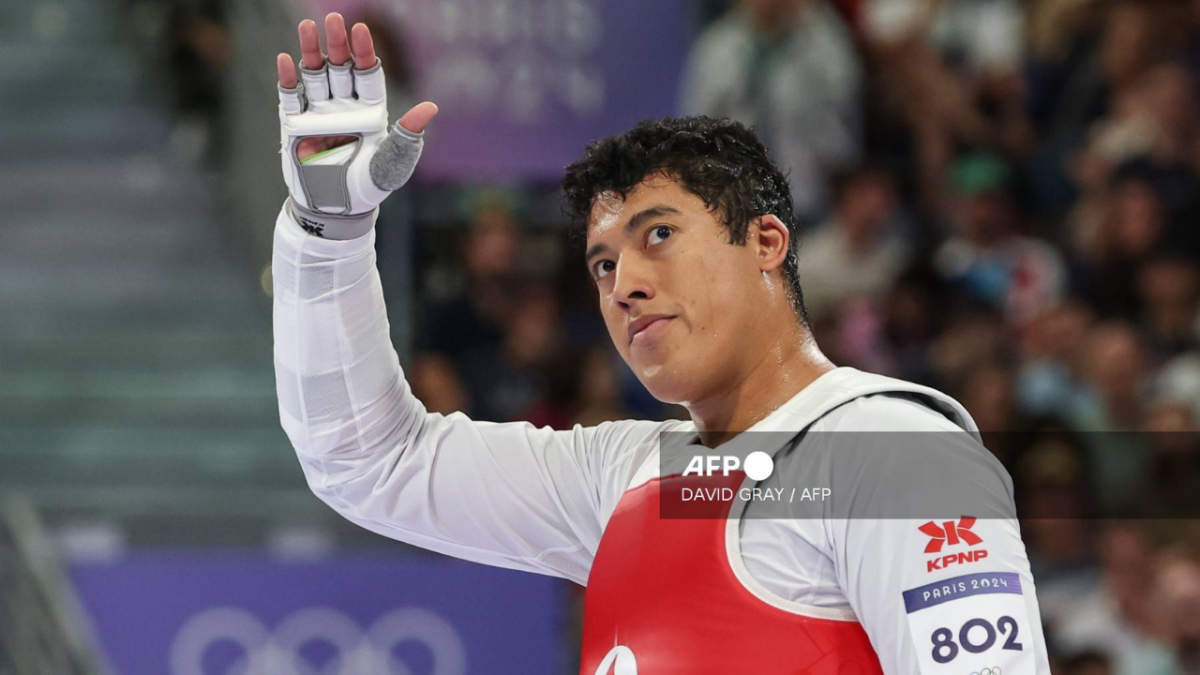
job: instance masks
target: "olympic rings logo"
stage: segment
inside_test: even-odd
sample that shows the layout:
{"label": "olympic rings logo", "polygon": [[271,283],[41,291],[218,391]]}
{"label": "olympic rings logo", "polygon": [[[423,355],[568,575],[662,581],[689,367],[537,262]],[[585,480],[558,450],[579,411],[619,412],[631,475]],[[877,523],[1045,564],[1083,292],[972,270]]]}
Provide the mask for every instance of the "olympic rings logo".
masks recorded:
{"label": "olympic rings logo", "polygon": [[[412,675],[410,668],[392,654],[397,645],[414,643],[424,646],[432,657],[433,675],[466,675],[466,652],[461,636],[449,622],[436,613],[420,608],[402,608],[383,615],[365,631],[353,620],[337,610],[316,607],[300,610],[285,618],[272,632],[254,615],[236,608],[221,607],[206,610],[192,617],[180,628],[169,650],[170,675]],[[232,643],[239,648],[239,657],[221,673],[208,672],[204,665],[205,652],[218,643]],[[314,643],[333,645],[337,654],[319,668],[301,655],[301,648]]]}
{"label": "olympic rings logo", "polygon": [[1003,675],[1000,666],[995,666],[990,668],[985,668],[979,671],[970,673],[970,675]]}

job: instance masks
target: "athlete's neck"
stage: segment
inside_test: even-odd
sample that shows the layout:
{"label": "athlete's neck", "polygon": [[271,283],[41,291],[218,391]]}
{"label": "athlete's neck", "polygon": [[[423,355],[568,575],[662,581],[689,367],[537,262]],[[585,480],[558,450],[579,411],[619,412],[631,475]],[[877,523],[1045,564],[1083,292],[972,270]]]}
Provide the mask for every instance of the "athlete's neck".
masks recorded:
{"label": "athlete's neck", "polygon": [[686,404],[703,445],[712,448],[724,443],[768,416],[822,375],[836,368],[821,352],[808,330],[798,332],[779,331],[780,338],[761,353],[761,357],[738,382],[701,400]]}

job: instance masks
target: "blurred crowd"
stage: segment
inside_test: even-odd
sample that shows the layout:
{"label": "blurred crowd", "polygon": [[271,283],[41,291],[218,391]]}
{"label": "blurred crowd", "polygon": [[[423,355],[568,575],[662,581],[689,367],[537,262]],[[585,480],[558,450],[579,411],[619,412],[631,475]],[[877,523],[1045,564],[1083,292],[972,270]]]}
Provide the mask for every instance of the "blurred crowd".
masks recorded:
{"label": "blurred crowd", "polygon": [[[988,444],[1013,475],[1057,674],[1068,675],[1200,675],[1200,521],[1192,520],[1200,489],[1200,214],[1200,0],[708,0],[695,5],[706,16],[679,84],[679,113],[730,116],[753,125],[792,179],[796,210],[804,219],[799,266],[805,299],[819,344],[833,362],[937,387],[962,401],[988,435]],[[417,231],[417,345],[404,369],[429,410],[495,421],[521,420],[561,428],[613,419],[687,417],[649,396],[617,356],[598,313],[594,287],[554,219],[532,218],[521,190],[477,193],[462,222]],[[205,14],[182,25],[191,45],[179,58],[203,58],[210,36]],[[381,266],[396,252],[380,228]]]}
{"label": "blurred crowd", "polygon": [[[1191,517],[1200,487],[1200,235],[1194,225],[1200,204],[1200,116],[1200,3],[1188,1],[1012,0],[744,0],[715,10],[695,42],[680,88],[680,113],[730,116],[754,125],[792,179],[797,210],[805,219],[799,271],[818,342],[832,361],[937,387],[963,402],[989,434],[989,444],[1015,477],[1056,673],[1067,675],[1200,674],[1200,532]],[[648,398],[616,355],[596,314],[594,293],[555,230],[520,223],[519,209],[494,196],[480,200],[453,259],[437,257],[450,235],[427,241],[418,355],[409,367],[410,379],[431,410],[495,420],[524,420],[563,428],[610,419],[683,415]],[[1124,519],[1100,520],[1119,506]]]}

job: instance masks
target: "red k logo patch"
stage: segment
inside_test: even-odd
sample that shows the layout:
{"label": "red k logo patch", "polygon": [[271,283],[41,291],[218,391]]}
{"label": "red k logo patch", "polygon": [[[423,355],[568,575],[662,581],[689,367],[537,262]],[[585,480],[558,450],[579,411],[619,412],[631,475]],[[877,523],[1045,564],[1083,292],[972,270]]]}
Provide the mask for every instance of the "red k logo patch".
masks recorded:
{"label": "red k logo patch", "polygon": [[923,533],[931,538],[925,548],[924,553],[940,553],[944,545],[953,546],[964,543],[972,547],[983,543],[982,538],[971,530],[977,521],[975,517],[964,516],[956,523],[952,521],[946,521],[939,525],[931,520],[917,528]]}

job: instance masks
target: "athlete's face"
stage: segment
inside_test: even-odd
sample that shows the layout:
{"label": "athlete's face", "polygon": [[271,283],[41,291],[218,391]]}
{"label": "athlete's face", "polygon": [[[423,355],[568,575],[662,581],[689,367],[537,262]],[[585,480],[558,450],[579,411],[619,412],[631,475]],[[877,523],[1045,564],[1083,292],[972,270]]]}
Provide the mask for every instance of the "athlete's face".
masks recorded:
{"label": "athlete's face", "polygon": [[651,176],[628,193],[625,199],[614,193],[604,193],[596,199],[589,217],[586,262],[598,289],[601,310],[614,345],[644,385],[659,401],[687,404],[738,378],[760,345],[760,341],[776,322],[762,319],[781,291],[778,249],[773,260],[770,248],[787,247],[787,229],[773,216],[769,227],[752,223],[747,247],[729,244],[728,231],[702,199],[684,189],[678,182],[662,176]]}

